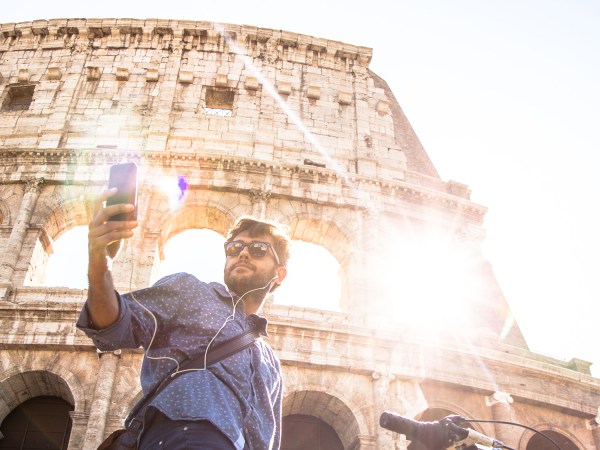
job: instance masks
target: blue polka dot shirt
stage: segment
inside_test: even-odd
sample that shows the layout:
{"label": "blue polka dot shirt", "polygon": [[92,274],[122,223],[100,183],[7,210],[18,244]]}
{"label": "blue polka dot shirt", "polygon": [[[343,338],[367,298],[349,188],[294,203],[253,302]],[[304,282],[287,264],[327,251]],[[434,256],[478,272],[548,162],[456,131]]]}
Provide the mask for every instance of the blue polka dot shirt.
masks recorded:
{"label": "blue polka dot shirt", "polygon": [[[220,283],[205,283],[185,272],[164,277],[151,287],[119,296],[120,314],[116,323],[103,330],[92,330],[86,306],[82,309],[77,326],[89,336],[100,350],[109,351],[121,348],[144,348],[146,354],[143,360],[140,378],[143,392],[147,393],[176,368],[175,360],[180,363],[202,353],[220,328],[230,318],[208,348],[234,337],[254,326],[267,338],[267,319],[254,314],[246,315],[240,301],[232,318],[233,305],[238,298]],[[261,338],[249,347],[203,370],[186,372],[179,375],[153,400],[152,405],[173,420],[209,420],[230,439],[238,450],[279,449],[281,429],[282,378],[279,362],[272,350]],[[146,308],[156,317],[158,327],[155,334],[155,322]]]}

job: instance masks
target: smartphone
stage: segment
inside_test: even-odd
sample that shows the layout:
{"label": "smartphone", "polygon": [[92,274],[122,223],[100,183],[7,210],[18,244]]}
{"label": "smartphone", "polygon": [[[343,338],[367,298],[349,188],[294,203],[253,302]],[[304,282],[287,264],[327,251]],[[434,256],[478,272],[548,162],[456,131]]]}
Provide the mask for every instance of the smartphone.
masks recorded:
{"label": "smartphone", "polygon": [[125,163],[111,166],[110,170],[108,188],[117,188],[117,192],[106,201],[107,206],[118,204],[131,204],[135,205],[135,209],[128,213],[123,213],[112,216],[109,220],[114,221],[130,221],[137,220],[137,192],[138,186],[137,171],[137,167],[135,163]]}

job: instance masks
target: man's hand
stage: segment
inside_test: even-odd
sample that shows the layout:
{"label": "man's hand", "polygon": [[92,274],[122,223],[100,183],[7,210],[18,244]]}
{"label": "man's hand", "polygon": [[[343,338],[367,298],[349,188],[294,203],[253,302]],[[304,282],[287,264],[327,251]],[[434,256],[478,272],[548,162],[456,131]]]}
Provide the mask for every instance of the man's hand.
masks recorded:
{"label": "man's hand", "polygon": [[94,216],[89,225],[88,244],[89,257],[88,276],[89,284],[87,305],[90,316],[92,327],[99,329],[106,328],[115,322],[119,316],[119,307],[111,274],[109,269],[113,259],[117,256],[123,240],[129,238],[133,235],[133,231],[137,226],[137,221],[109,221],[110,217],[116,214],[129,212],[134,209],[134,205],[126,204],[117,204],[106,207],[104,202],[118,191],[115,187],[103,192],[96,200],[94,204]]}
{"label": "man's hand", "polygon": [[137,221],[110,221],[109,218],[116,214],[129,212],[134,209],[134,205],[128,204],[117,204],[105,207],[105,201],[117,192],[116,187],[105,191],[97,198],[94,204],[94,216],[89,225],[89,243],[88,247],[89,253],[90,271],[95,272],[99,270],[102,272],[108,271],[108,265],[107,256],[111,261],[115,259],[122,245],[122,241],[133,236],[133,229],[137,227]]}

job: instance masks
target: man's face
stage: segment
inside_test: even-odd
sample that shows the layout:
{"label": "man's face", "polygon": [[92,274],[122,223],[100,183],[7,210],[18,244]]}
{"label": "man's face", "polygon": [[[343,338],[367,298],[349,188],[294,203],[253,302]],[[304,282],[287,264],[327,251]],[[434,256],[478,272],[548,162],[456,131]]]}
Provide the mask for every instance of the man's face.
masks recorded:
{"label": "man's face", "polygon": [[[277,271],[278,267],[273,253],[270,249],[263,257],[253,257],[250,253],[248,247],[244,247],[238,256],[227,256],[224,271],[224,280],[229,289],[240,296],[254,289],[265,288],[264,293],[268,293],[270,282],[279,275]],[[244,231],[235,236],[234,241],[240,241],[248,244],[254,242],[265,242],[273,245],[273,239],[267,235],[262,235],[251,237]]]}

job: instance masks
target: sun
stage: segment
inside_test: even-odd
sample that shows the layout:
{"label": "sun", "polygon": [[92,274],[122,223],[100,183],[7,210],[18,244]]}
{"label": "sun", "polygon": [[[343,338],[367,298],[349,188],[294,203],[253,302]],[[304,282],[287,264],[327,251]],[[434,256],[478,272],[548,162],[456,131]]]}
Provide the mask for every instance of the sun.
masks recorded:
{"label": "sun", "polygon": [[474,273],[474,256],[469,246],[450,235],[439,232],[429,232],[408,238],[398,238],[391,241],[379,261],[378,267],[372,269],[378,276],[384,301],[383,315],[392,321],[407,322],[427,333],[435,334],[454,330],[462,332],[472,313],[469,309],[477,297],[478,278]]}

